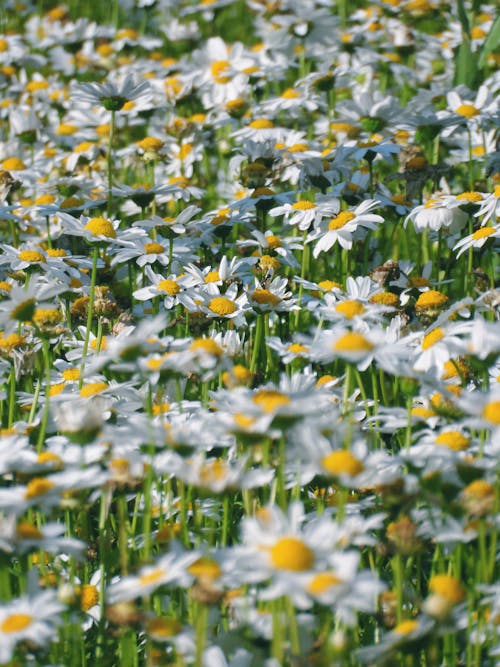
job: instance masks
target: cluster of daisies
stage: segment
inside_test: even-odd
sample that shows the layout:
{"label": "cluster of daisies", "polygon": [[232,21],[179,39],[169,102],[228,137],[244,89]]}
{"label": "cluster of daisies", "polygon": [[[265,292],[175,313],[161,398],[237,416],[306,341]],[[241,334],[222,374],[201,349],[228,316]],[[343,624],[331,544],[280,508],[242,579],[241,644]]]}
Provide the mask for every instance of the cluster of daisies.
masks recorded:
{"label": "cluster of daisies", "polygon": [[500,83],[499,24],[493,3],[422,0],[203,0],[114,0],[106,23],[77,15],[79,2],[68,5],[4,1],[0,54],[0,664],[243,667],[396,665],[494,666],[500,659],[500,600],[498,542],[500,499],[500,293],[497,288],[500,226]]}

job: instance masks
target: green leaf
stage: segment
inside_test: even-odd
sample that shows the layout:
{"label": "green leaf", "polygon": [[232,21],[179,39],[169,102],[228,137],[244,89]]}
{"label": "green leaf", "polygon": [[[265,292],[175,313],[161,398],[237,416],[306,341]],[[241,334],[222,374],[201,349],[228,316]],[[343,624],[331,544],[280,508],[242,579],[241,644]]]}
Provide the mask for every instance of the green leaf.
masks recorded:
{"label": "green leaf", "polygon": [[457,0],[457,9],[458,17],[461,23],[463,32],[469,36],[470,36],[470,25],[469,21],[463,0]]}
{"label": "green leaf", "polygon": [[454,85],[466,84],[469,88],[474,89],[477,80],[478,70],[475,56],[472,52],[469,38],[465,36],[462,42],[459,46],[455,54],[455,62]]}
{"label": "green leaf", "polygon": [[499,15],[492,26],[488,35],[480,51],[478,62],[479,67],[482,68],[485,66],[487,55],[491,52],[497,49],[500,45],[500,15]]}

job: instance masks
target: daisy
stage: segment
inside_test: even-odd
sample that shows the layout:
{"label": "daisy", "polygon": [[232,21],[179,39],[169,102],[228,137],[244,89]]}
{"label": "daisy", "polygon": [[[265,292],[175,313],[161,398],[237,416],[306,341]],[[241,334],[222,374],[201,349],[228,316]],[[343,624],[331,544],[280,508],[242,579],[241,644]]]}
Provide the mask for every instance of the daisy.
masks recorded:
{"label": "daisy", "polygon": [[316,259],[320,253],[328,251],[336,242],[343,248],[348,249],[352,248],[354,234],[358,229],[362,228],[375,230],[377,224],[383,223],[384,219],[379,215],[368,212],[378,205],[377,200],[366,200],[360,204],[353,210],[341,211],[327,222],[326,226],[321,222],[319,227],[309,235],[308,241],[317,241],[313,251],[313,255]]}
{"label": "daisy", "polygon": [[101,105],[109,111],[119,111],[123,109],[124,105],[128,102],[149,98],[153,92],[148,81],[136,82],[131,74],[127,74],[122,80],[116,83],[109,81],[102,83],[78,83],[73,86],[72,93],[75,102],[81,101],[93,105]]}
{"label": "daisy", "polygon": [[64,607],[58,600],[55,591],[48,590],[29,595],[24,595],[0,607],[0,663],[7,663],[13,659],[15,648],[21,642],[29,642],[37,646],[47,647],[57,636],[57,627],[62,621],[62,614]]}
{"label": "daisy", "polygon": [[283,216],[283,221],[292,226],[297,226],[299,230],[303,231],[308,230],[311,226],[318,227],[323,217],[331,217],[337,215],[340,209],[340,200],[329,197],[318,197],[316,202],[300,199],[293,203],[287,203],[273,208],[268,212],[271,217]]}
{"label": "daisy", "polygon": [[454,251],[458,250],[456,255],[457,259],[465,252],[471,248],[482,248],[489,239],[495,239],[500,237],[500,225],[495,225],[493,226],[483,226],[472,233],[463,238],[454,245],[453,249]]}

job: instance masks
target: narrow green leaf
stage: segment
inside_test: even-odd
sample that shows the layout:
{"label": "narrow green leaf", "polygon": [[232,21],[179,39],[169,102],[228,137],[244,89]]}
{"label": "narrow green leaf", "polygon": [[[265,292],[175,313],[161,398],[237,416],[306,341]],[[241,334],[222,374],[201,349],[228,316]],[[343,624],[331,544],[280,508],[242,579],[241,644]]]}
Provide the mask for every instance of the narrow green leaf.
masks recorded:
{"label": "narrow green leaf", "polygon": [[464,0],[457,0],[457,9],[458,17],[461,23],[463,32],[469,36],[470,36],[470,25],[464,3]]}
{"label": "narrow green leaf", "polygon": [[493,51],[497,49],[500,45],[500,14],[496,19],[489,32],[484,43],[481,48],[479,57],[478,64],[480,68],[484,67],[486,60],[488,54]]}
{"label": "narrow green leaf", "polygon": [[455,62],[454,85],[464,84],[473,90],[477,79],[478,70],[476,61],[476,57],[472,52],[469,40],[465,35],[462,42],[459,46],[455,54]]}

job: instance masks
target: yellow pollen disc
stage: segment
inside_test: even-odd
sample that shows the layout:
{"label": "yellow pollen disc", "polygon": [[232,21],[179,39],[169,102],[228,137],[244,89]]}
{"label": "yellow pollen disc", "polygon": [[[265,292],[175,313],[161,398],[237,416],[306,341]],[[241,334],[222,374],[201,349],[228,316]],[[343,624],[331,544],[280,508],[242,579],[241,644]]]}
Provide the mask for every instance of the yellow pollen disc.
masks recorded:
{"label": "yellow pollen disc", "polygon": [[4,38],[0,39],[0,52],[4,52],[8,50],[8,43]]}
{"label": "yellow pollen disc", "polygon": [[255,422],[254,418],[241,413],[237,413],[232,416],[237,427],[243,430],[247,430],[251,428]]}
{"label": "yellow pollen disc", "polygon": [[218,271],[214,270],[207,273],[204,279],[204,282],[207,283],[217,282],[220,281],[220,276]]}
{"label": "yellow pollen disc", "polygon": [[411,410],[411,415],[417,417],[424,419],[426,419],[430,417],[435,416],[436,413],[432,410],[424,407],[422,406],[417,406]]}
{"label": "yellow pollen disc", "polygon": [[139,578],[139,584],[142,586],[146,586],[150,584],[153,584],[160,580],[165,575],[165,571],[160,568],[158,568],[151,571],[146,574],[141,575]]}
{"label": "yellow pollen disc", "polygon": [[367,352],[373,349],[373,345],[370,341],[366,339],[364,335],[358,332],[348,332],[342,336],[335,342],[334,347],[335,350],[341,352]]}
{"label": "yellow pollen disc", "polygon": [[259,304],[264,305],[276,305],[282,300],[277,296],[273,294],[273,293],[266,289],[259,289],[254,290],[251,296],[252,300]]}
{"label": "yellow pollen disc", "polygon": [[41,253],[37,251],[31,250],[21,250],[18,254],[18,258],[20,261],[32,263],[40,262],[44,262],[46,260],[45,256]]}
{"label": "yellow pollen disc", "polygon": [[2,163],[2,168],[8,171],[14,171],[27,169],[24,163],[21,159],[16,157],[15,157],[5,159]]}
{"label": "yellow pollen disc", "polygon": [[321,387],[337,379],[333,376],[329,374],[326,374],[317,379],[316,385],[317,387]]}
{"label": "yellow pollen disc", "polygon": [[306,200],[300,200],[292,204],[292,208],[296,210],[308,210],[313,209],[317,206],[314,203]]}
{"label": "yellow pollen disc", "polygon": [[49,451],[45,452],[41,452],[37,457],[37,462],[43,464],[48,464],[57,467],[63,467],[64,463],[62,459],[56,454],[52,452]]}
{"label": "yellow pollen disc", "polygon": [[76,197],[67,197],[62,201],[61,206],[62,209],[69,209],[78,207],[82,205],[84,201]]}
{"label": "yellow pollen disc", "polygon": [[153,407],[153,415],[156,416],[161,415],[167,413],[170,409],[170,403],[162,402],[164,403],[158,404],[154,404]]}
{"label": "yellow pollen disc", "polygon": [[142,140],[138,141],[136,145],[141,149],[145,151],[157,152],[163,147],[164,143],[163,141],[157,138],[153,137],[147,137]]}
{"label": "yellow pollen disc", "polygon": [[0,290],[2,290],[6,292],[10,292],[12,289],[12,285],[9,283],[5,281],[0,281]]}
{"label": "yellow pollen disc", "polygon": [[144,248],[146,254],[160,254],[164,252],[165,248],[159,243],[154,242],[150,243],[145,243]]}
{"label": "yellow pollen disc", "polygon": [[11,614],[4,619],[0,626],[0,630],[5,633],[12,633],[19,632],[23,630],[29,626],[33,622],[33,617],[27,614]]}
{"label": "yellow pollen disc", "polygon": [[260,118],[261,119],[256,119],[249,124],[249,127],[253,129],[269,129],[274,127],[274,125],[272,121],[268,119]]}
{"label": "yellow pollen disc", "polygon": [[356,476],[363,471],[364,467],[361,461],[350,452],[345,450],[336,450],[338,451],[333,451],[326,456],[322,458],[321,465],[327,472],[333,475],[347,474],[352,477]]}
{"label": "yellow pollen disc", "polygon": [[93,585],[89,584],[85,584],[81,587],[80,600],[80,607],[82,611],[87,611],[96,605],[99,601],[99,595],[97,587]]}
{"label": "yellow pollen disc", "polygon": [[482,227],[474,232],[472,235],[472,239],[474,240],[478,240],[482,238],[485,238],[495,233],[496,229],[492,227]]}
{"label": "yellow pollen disc", "polygon": [[166,293],[171,296],[178,294],[180,291],[180,287],[176,281],[172,279],[162,279],[157,285],[157,289]]}
{"label": "yellow pollen disc", "polygon": [[298,152],[304,152],[308,150],[308,146],[306,143],[301,142],[290,145],[287,150],[291,153]]}
{"label": "yellow pollen disc", "polygon": [[275,271],[279,269],[280,263],[278,259],[269,255],[262,255],[259,260],[259,266],[264,272],[271,271],[269,270]]}
{"label": "yellow pollen disc", "polygon": [[219,577],[221,573],[221,569],[218,563],[214,560],[208,557],[201,557],[188,567],[188,572],[198,578],[206,578],[215,579]]}
{"label": "yellow pollen disc", "polygon": [[496,185],[493,192],[494,197],[500,198],[500,184],[498,185]]}
{"label": "yellow pollen disc", "polygon": [[36,325],[41,326],[45,326],[54,325],[62,321],[62,313],[56,308],[48,308],[44,309],[40,308],[37,308],[33,316],[33,321]]}
{"label": "yellow pollen disc", "polygon": [[468,497],[480,500],[481,499],[485,499],[491,496],[495,493],[493,485],[485,480],[479,479],[472,482],[466,486],[463,493]]}
{"label": "yellow pollen disc", "polygon": [[485,155],[486,151],[484,147],[485,146],[479,145],[473,147],[471,153],[476,157],[481,157]]}
{"label": "yellow pollen disc", "polygon": [[182,161],[186,159],[189,156],[193,149],[193,145],[190,143],[185,143],[180,146],[178,153],[178,158]]}
{"label": "yellow pollen disc", "polygon": [[98,217],[94,218],[91,218],[83,228],[96,236],[104,236],[110,238],[116,238],[116,232],[111,222],[103,217]]}
{"label": "yellow pollen disc", "polygon": [[415,630],[418,626],[418,621],[414,620],[404,620],[394,627],[394,632],[400,635],[405,635],[409,634]]}
{"label": "yellow pollen disc", "polygon": [[[423,156],[416,156],[409,159],[406,163],[407,169],[414,170],[420,170],[425,168],[428,164],[427,159]],[[431,206],[430,201],[433,206],[436,202],[434,200],[430,200],[426,204],[426,208]]]}
{"label": "yellow pollen disc", "polygon": [[214,356],[221,356],[223,353],[223,351],[217,343],[213,339],[207,338],[198,338],[193,340],[190,346],[190,351],[201,351],[210,354]]}
{"label": "yellow pollen disc", "polygon": [[329,572],[324,572],[316,575],[312,578],[307,587],[308,592],[314,595],[320,595],[326,593],[332,586],[336,586],[342,583],[342,580],[333,574]]}
{"label": "yellow pollen disc", "polygon": [[107,383],[103,382],[97,382],[93,383],[89,383],[82,386],[80,392],[80,396],[85,397],[90,397],[94,395],[98,394],[108,388]]}
{"label": "yellow pollen disc", "polygon": [[444,306],[448,300],[448,297],[442,293],[436,290],[429,290],[422,293],[417,300],[416,305],[417,310],[433,309],[440,308]]}
{"label": "yellow pollen disc", "polygon": [[28,540],[39,540],[43,538],[43,534],[35,525],[29,522],[25,521],[20,523],[19,523],[16,529],[16,534],[18,538]]}
{"label": "yellow pollen disc", "polygon": [[272,250],[281,247],[282,245],[281,239],[277,236],[272,234],[265,237],[267,244],[268,248]]}
{"label": "yellow pollen disc", "polygon": [[89,141],[85,141],[80,143],[73,149],[73,152],[78,153],[83,153],[91,149],[95,144]]}
{"label": "yellow pollen disc", "polygon": [[361,302],[354,300],[346,300],[339,303],[335,306],[335,310],[341,314],[348,319],[351,319],[357,315],[362,315],[365,311],[365,307]]}
{"label": "yellow pollen disc", "polygon": [[300,96],[300,92],[295,89],[291,88],[287,88],[281,95],[282,98],[287,99],[294,99],[299,97]]}
{"label": "yellow pollen disc", "polygon": [[24,496],[25,499],[29,499],[39,497],[44,495],[53,488],[55,484],[49,480],[45,478],[33,478],[27,485],[26,490]]}
{"label": "yellow pollen disc", "polygon": [[470,440],[460,432],[451,430],[449,431],[445,431],[439,434],[436,438],[435,443],[438,445],[444,446],[455,451],[461,451],[467,448],[469,444]]}
{"label": "yellow pollen disc", "polygon": [[22,346],[25,342],[25,337],[15,333],[12,333],[5,337],[0,336],[0,350],[8,352],[18,347]]}
{"label": "yellow pollen disc", "polygon": [[49,257],[58,258],[65,257],[67,256],[67,252],[63,249],[51,248],[47,248],[46,252]]}
{"label": "yellow pollen disc", "polygon": [[431,577],[429,584],[429,590],[446,599],[450,604],[455,604],[461,601],[465,596],[465,592],[463,587],[459,580],[450,575],[442,574]]}
{"label": "yellow pollen disc", "polygon": [[226,477],[228,470],[226,463],[221,459],[217,459],[217,460],[206,463],[201,467],[199,474],[201,483],[207,485],[223,480]]}
{"label": "yellow pollen disc", "polygon": [[455,111],[458,114],[468,119],[470,119],[478,115],[479,111],[473,104],[466,103],[459,106]]}
{"label": "yellow pollen disc", "polygon": [[467,191],[457,195],[456,199],[459,200],[464,200],[470,202],[479,202],[483,200],[483,196],[478,192],[474,191]]}
{"label": "yellow pollen disc", "polygon": [[73,134],[78,131],[78,127],[74,125],[66,123],[64,123],[59,125],[56,131],[57,134],[63,136],[68,136]]}
{"label": "yellow pollen disc", "polygon": [[148,633],[157,637],[166,638],[177,635],[182,630],[182,626],[176,619],[164,617],[156,617],[148,621],[146,628]]}
{"label": "yellow pollen disc", "polygon": [[328,224],[328,228],[330,231],[339,229],[345,226],[349,222],[355,218],[355,214],[349,211],[342,211],[336,216],[331,219]]}
{"label": "yellow pollen disc", "polygon": [[277,541],[274,546],[270,549],[270,553],[272,564],[277,569],[301,572],[311,569],[314,563],[314,554],[312,550],[298,538],[292,537],[284,537]]}
{"label": "yellow pollen disc", "polygon": [[411,205],[411,201],[410,203],[403,194],[397,194],[391,197],[391,201],[396,204],[407,205]]}
{"label": "yellow pollen disc", "polygon": [[225,60],[219,60],[211,63],[210,67],[210,71],[212,76],[216,83],[223,84],[228,83],[231,78],[228,74],[229,69],[230,65],[229,61]]}
{"label": "yellow pollen disc", "polygon": [[330,280],[326,279],[328,280],[319,281],[318,286],[321,290],[330,291],[335,288],[341,289],[342,287],[340,283]]}
{"label": "yellow pollen disc", "polygon": [[55,199],[55,196],[49,193],[45,193],[47,194],[42,195],[37,198],[36,198],[34,203],[37,205],[45,205],[54,203]]}
{"label": "yellow pollen disc", "polygon": [[107,338],[106,336],[102,336],[101,341],[97,338],[93,339],[90,343],[90,346],[92,350],[96,351],[100,351],[105,349],[107,345]]}
{"label": "yellow pollen disc", "polygon": [[68,368],[63,371],[62,374],[63,379],[67,381],[75,381],[79,380],[80,376],[80,370],[77,368]]}
{"label": "yellow pollen disc", "polygon": [[426,350],[431,347],[443,338],[444,334],[443,330],[439,327],[437,327],[431,331],[431,332],[424,336],[422,343],[422,349]]}
{"label": "yellow pollen disc", "polygon": [[396,294],[389,292],[380,292],[373,295],[369,298],[370,303],[378,304],[392,307],[396,307],[399,302],[399,298]]}
{"label": "yellow pollen disc", "polygon": [[491,423],[496,425],[500,425],[500,401],[492,401],[485,405],[483,409],[482,414],[483,418]]}
{"label": "yellow pollen disc", "polygon": [[216,314],[220,316],[225,316],[233,314],[237,310],[237,306],[233,301],[226,297],[216,297],[211,299],[208,305],[209,310]]}
{"label": "yellow pollen disc", "polygon": [[295,354],[300,354],[308,351],[308,347],[299,343],[293,343],[288,346],[287,351],[292,353]]}
{"label": "yellow pollen disc", "polygon": [[58,395],[63,391],[65,384],[64,382],[60,382],[62,383],[52,384],[48,390],[48,395],[50,396],[54,396]]}
{"label": "yellow pollen disc", "polygon": [[279,408],[290,403],[290,398],[279,391],[262,389],[256,392],[252,398],[252,401],[260,407],[263,412],[268,413],[273,412]]}

